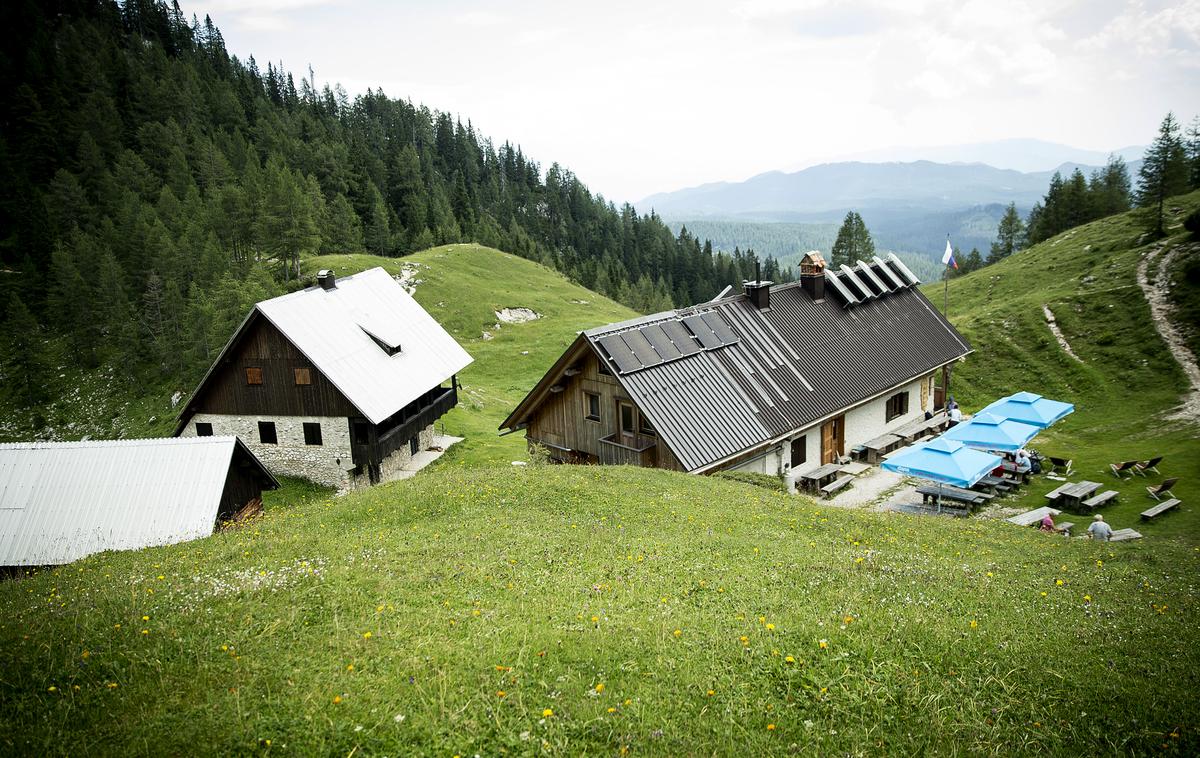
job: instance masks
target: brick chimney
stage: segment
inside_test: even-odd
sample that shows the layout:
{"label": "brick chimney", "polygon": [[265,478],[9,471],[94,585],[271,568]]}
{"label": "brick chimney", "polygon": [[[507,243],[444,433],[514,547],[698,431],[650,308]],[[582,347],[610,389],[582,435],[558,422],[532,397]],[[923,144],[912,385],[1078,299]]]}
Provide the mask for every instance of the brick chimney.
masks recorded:
{"label": "brick chimney", "polygon": [[805,253],[800,262],[800,280],[803,288],[814,301],[824,300],[825,272],[826,264],[821,254],[816,250]]}
{"label": "brick chimney", "polygon": [[744,293],[757,310],[765,310],[769,308],[770,302],[770,295],[769,290],[773,282],[769,281],[763,281],[761,277],[759,264],[756,261],[755,270],[755,281],[743,281]]}
{"label": "brick chimney", "polygon": [[336,288],[336,281],[334,272],[331,270],[323,269],[318,272],[317,281],[323,290],[331,290]]}

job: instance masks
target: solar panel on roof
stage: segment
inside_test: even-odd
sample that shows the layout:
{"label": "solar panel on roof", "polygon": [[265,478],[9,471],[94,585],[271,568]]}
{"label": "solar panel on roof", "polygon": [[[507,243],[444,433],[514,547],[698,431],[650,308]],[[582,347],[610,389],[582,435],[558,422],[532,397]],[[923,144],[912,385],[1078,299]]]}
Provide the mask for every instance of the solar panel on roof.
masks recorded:
{"label": "solar panel on roof", "polygon": [[874,255],[873,261],[877,268],[879,275],[884,278],[892,285],[894,289],[903,289],[907,284],[880,258]]}
{"label": "solar panel on roof", "polygon": [[603,337],[598,341],[606,349],[609,355],[617,365],[619,373],[623,374],[631,372],[643,367],[622,338],[616,334]]}
{"label": "solar panel on roof", "polygon": [[825,274],[826,282],[829,283],[842,299],[846,305],[851,305],[859,302],[858,298],[854,295],[838,277],[834,272],[826,269]]}
{"label": "solar panel on roof", "polygon": [[641,334],[646,337],[659,355],[665,361],[674,360],[682,356],[681,352],[671,341],[668,335],[658,323],[640,329]]}
{"label": "solar panel on roof", "polygon": [[637,330],[620,333],[620,336],[629,347],[643,368],[657,365],[663,362],[662,357],[656,352],[651,344],[643,334]]}
{"label": "solar panel on roof", "polygon": [[859,260],[857,263],[856,271],[863,279],[871,284],[878,294],[887,294],[892,290],[880,279],[866,262]]}
{"label": "solar panel on roof", "polygon": [[660,326],[663,331],[671,340],[674,346],[684,355],[690,355],[700,352],[700,347],[691,333],[685,328],[681,322],[673,320],[671,321],[663,322]]}
{"label": "solar panel on roof", "polygon": [[854,271],[846,265],[842,263],[841,268],[841,272],[847,281],[853,285],[857,292],[861,293],[861,298],[865,300],[876,296],[876,293],[858,277]]}
{"label": "solar panel on roof", "polygon": [[706,349],[712,349],[720,347],[724,344],[721,340],[704,321],[700,316],[693,316],[684,317],[683,322],[699,340],[702,346]]}
{"label": "solar panel on roof", "polygon": [[919,278],[915,276],[901,260],[893,253],[888,253],[888,260],[898,272],[900,276],[904,278],[910,285],[915,285],[920,283]]}
{"label": "solar panel on roof", "polygon": [[738,337],[733,331],[720,313],[716,311],[700,314],[705,322],[725,345],[738,342]]}

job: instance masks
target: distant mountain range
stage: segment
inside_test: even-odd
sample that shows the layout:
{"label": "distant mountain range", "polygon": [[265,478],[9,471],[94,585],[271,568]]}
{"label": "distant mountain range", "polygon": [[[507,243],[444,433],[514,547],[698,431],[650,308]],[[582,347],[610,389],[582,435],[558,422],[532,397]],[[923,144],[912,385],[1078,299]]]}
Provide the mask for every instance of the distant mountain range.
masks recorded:
{"label": "distant mountain range", "polygon": [[891,147],[838,156],[837,161],[885,162],[926,160],[941,163],[982,163],[999,169],[1010,169],[1027,173],[1051,171],[1065,163],[1085,165],[1104,165],[1110,153],[1119,156],[1127,162],[1140,160],[1145,151],[1145,146],[1131,146],[1108,152],[1090,150],[1034,139],[1009,139],[997,141],[947,146],[921,147]]}
{"label": "distant mountain range", "polygon": [[[986,253],[1005,205],[1015,203],[1022,216],[1043,197],[1055,170],[1067,176],[1078,167],[1088,174],[1105,163],[1108,155],[1066,148],[1061,152],[1101,158],[1093,163],[1062,162],[1051,170],[1026,172],[979,163],[941,163],[928,160],[876,163],[857,161],[822,164],[794,172],[771,171],[740,182],[717,182],[649,196],[636,205],[643,210],[652,208],[673,226],[698,220],[755,223],[838,224],[849,209],[860,212],[880,247],[932,256],[942,254],[947,233],[965,251],[975,246]],[[946,154],[982,155],[991,152],[999,156],[1014,143],[1050,146],[1030,155],[1046,155],[1053,144],[1018,140],[963,148],[940,148]],[[1141,160],[1132,158],[1140,148],[1125,148],[1130,174],[1134,179]]]}

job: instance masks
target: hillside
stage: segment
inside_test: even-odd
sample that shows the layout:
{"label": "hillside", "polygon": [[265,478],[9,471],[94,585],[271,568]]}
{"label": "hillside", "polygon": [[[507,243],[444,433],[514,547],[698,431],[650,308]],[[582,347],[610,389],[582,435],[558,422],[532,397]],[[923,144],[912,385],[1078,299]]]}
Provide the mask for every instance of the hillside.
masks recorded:
{"label": "hillside", "polygon": [[[1149,504],[1141,478],[1119,483],[1108,470],[1108,463],[1166,455],[1166,476],[1181,478],[1174,492],[1186,503],[1200,503],[1200,435],[1196,418],[1181,420],[1173,412],[1189,394],[1187,378],[1152,324],[1150,309],[1137,281],[1138,265],[1144,262],[1154,274],[1160,251],[1189,244],[1179,222],[1200,204],[1199,192],[1173,199],[1168,239],[1152,242],[1142,240],[1144,227],[1136,212],[1118,215],[1076,228],[986,268],[949,282],[949,317],[977,350],[953,373],[952,392],[967,410],[974,410],[1002,395],[1024,389],[1075,403],[1076,411],[1069,419],[1040,435],[1033,444],[1043,452],[1074,459],[1081,476],[1122,492],[1120,502],[1104,511],[1108,521],[1126,526],[1138,523],[1138,513]],[[1148,534],[1177,533],[1192,542],[1200,541],[1200,510],[1191,505],[1174,519],[1137,527]],[[1049,328],[1043,307],[1048,308],[1077,360],[1066,353]],[[925,294],[941,308],[944,287],[928,283]],[[1031,504],[1055,484],[1042,480],[1031,494]],[[1196,258],[1194,249],[1175,260],[1180,272]],[[1176,284],[1175,292],[1195,303],[1195,291]],[[1166,281],[1177,275],[1175,269],[1163,273]]]}
{"label": "hillside", "polygon": [[[620,468],[509,466],[524,453],[521,436],[496,437],[494,428],[579,329],[629,316],[628,311],[527,260],[473,245],[449,245],[399,259],[333,255],[302,261],[306,271],[329,267],[344,275],[375,265],[413,270],[417,297],[477,359],[462,375],[464,403],[445,418],[446,429],[469,438],[420,477],[333,500],[293,488],[270,499],[265,519],[194,543],[92,558],[0,587],[0,749],[9,754],[146,753],[450,754],[639,752],[656,754],[721,753],[1196,753],[1200,746],[1197,614],[1198,521],[1194,504],[1144,528],[1147,540],[1111,546],[1054,539],[987,519],[938,519],[842,510],[720,479]],[[978,350],[955,373],[955,392],[968,409],[1014,389],[1033,389],[1077,402],[1078,412],[1036,441],[1041,449],[1074,456],[1083,475],[1122,488],[1123,500],[1105,511],[1113,523],[1131,523],[1146,502],[1142,480],[1118,485],[1104,469],[1109,460],[1162,453],[1186,503],[1200,499],[1196,429],[1165,419],[1185,383],[1152,329],[1144,299],[1131,277],[1146,247],[1129,216],[1090,224],[951,284],[951,312]],[[1064,356],[1041,320],[1041,303],[1049,303],[1083,365]],[[494,329],[496,309],[530,307],[544,318]],[[1199,194],[1177,200],[1178,213],[1200,205]],[[1025,497],[1036,504],[1049,483],[1039,481]]]}
{"label": "hillside", "polygon": [[1196,752],[1198,737],[1196,551],[1174,543],[1112,546],[1065,542],[1000,523],[870,515],[819,508],[802,500],[720,480],[621,468],[501,467],[437,472],[347,498],[279,509],[252,526],[181,546],[97,557],[23,581],[1,583],[0,744],[6,754],[204,753],[389,754],[636,753],[1021,753]]}

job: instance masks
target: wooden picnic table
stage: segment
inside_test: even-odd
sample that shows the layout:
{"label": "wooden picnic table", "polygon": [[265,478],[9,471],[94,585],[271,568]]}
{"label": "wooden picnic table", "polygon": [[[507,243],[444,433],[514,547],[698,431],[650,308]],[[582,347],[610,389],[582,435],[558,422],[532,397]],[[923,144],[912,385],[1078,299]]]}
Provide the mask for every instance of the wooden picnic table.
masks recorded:
{"label": "wooden picnic table", "polygon": [[841,468],[841,464],[835,463],[828,463],[804,473],[800,474],[798,478],[803,482],[803,488],[815,491],[826,485],[829,481],[838,474]]}
{"label": "wooden picnic table", "polygon": [[949,420],[945,413],[936,413],[929,419],[922,418],[905,425],[896,430],[894,434],[903,438],[905,442],[911,443],[931,432],[940,431]]}
{"label": "wooden picnic table", "polygon": [[1073,483],[1056,489],[1058,493],[1057,502],[1066,509],[1078,509],[1082,500],[1088,497],[1102,486],[1099,482],[1084,481]]}
{"label": "wooden picnic table", "polygon": [[898,446],[904,439],[896,434],[887,433],[869,441],[863,444],[867,454],[867,459],[869,463],[877,463],[881,456]]}
{"label": "wooden picnic table", "polygon": [[1005,520],[1020,526],[1028,526],[1038,524],[1048,513],[1051,517],[1060,515],[1061,511],[1057,509],[1046,506],[1041,507],[1015,515]]}

